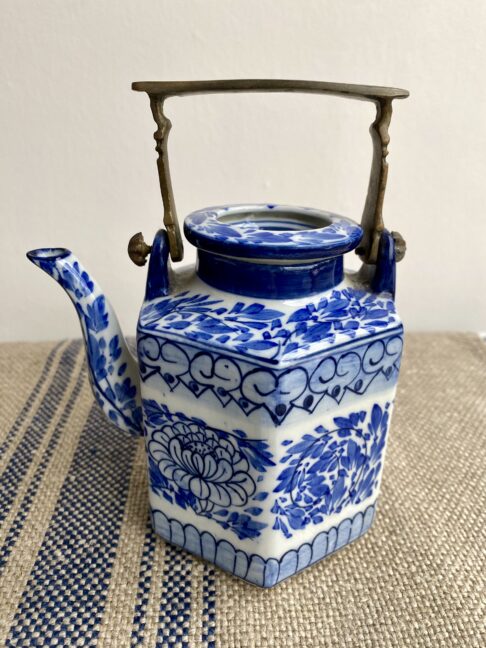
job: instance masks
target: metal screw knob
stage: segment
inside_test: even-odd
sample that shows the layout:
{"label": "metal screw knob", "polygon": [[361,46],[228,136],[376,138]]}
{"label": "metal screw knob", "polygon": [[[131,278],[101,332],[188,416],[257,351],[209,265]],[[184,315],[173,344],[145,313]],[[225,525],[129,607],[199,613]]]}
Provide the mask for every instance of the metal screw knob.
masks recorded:
{"label": "metal screw knob", "polygon": [[406,251],[406,243],[404,239],[401,234],[395,231],[392,231],[391,234],[394,240],[395,244],[395,254],[396,262],[400,262],[404,258]]}
{"label": "metal screw knob", "polygon": [[146,262],[146,258],[151,251],[151,246],[147,245],[144,240],[143,234],[140,232],[132,236],[129,241],[128,246],[128,253],[131,260],[138,266],[144,266]]}

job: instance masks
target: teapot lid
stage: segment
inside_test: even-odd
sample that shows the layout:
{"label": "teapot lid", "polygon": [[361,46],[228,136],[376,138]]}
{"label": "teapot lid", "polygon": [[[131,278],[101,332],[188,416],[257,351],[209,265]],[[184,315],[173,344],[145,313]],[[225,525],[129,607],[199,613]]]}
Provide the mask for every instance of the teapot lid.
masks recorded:
{"label": "teapot lid", "polygon": [[223,255],[250,259],[304,261],[328,258],[340,255],[357,247],[363,235],[363,229],[352,220],[329,212],[316,209],[272,204],[241,204],[235,205],[211,207],[193,212],[186,217],[184,224],[185,237],[199,249]]}

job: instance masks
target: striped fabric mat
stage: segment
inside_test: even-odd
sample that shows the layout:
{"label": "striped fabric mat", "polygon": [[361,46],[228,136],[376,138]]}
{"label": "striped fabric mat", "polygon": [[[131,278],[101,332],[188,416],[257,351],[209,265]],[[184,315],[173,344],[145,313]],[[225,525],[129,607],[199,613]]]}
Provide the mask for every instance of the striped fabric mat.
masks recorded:
{"label": "striped fabric mat", "polygon": [[408,339],[376,523],[367,535],[342,551],[271,590],[259,590],[159,540],[151,530],[148,513],[144,450],[141,441],[128,438],[105,421],[91,396],[80,342],[0,345],[0,646],[180,646],[215,647],[358,647],[485,647],[486,447],[486,349],[474,335],[410,335]]}

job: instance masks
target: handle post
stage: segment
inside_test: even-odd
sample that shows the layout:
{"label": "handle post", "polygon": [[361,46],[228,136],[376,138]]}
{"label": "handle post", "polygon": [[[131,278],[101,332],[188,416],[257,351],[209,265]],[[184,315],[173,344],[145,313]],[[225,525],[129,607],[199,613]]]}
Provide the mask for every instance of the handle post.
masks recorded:
{"label": "handle post", "polygon": [[150,104],[153,116],[158,128],[153,135],[156,142],[156,150],[158,154],[157,164],[160,188],[164,207],[164,216],[163,221],[168,235],[170,255],[173,262],[181,261],[183,257],[183,243],[176,211],[171,181],[168,154],[168,136],[172,125],[170,120],[166,116],[163,111],[165,97],[162,95],[150,94]]}

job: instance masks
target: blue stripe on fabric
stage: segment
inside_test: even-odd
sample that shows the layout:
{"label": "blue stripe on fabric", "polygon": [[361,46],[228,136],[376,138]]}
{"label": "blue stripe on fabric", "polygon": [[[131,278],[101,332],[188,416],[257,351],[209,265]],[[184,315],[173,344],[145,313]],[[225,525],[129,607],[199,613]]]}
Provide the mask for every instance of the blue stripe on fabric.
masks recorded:
{"label": "blue stripe on fabric", "polygon": [[75,341],[70,344],[63,354],[58,368],[37,412],[33,418],[31,423],[26,429],[22,439],[16,448],[6,468],[0,477],[0,525],[9,512],[18,490],[19,486],[28,470],[37,450],[40,445],[51,420],[55,413],[75,365],[76,358],[79,352],[81,341]]}
{"label": "blue stripe on fabric", "polygon": [[206,564],[204,568],[203,575],[203,621],[201,637],[203,646],[207,646],[207,648],[215,648],[215,628],[216,614],[215,601],[216,597],[215,578],[215,570],[212,565]]}
{"label": "blue stripe on fabric", "polygon": [[65,430],[65,426],[74,407],[84,382],[85,376],[84,372],[81,372],[77,380],[70,399],[67,404],[51,437],[41,460],[35,472],[19,507],[19,510],[16,515],[3,544],[0,548],[0,576],[3,571],[9,556],[15,545],[31,508],[34,499],[42,482],[43,477],[48,467],[62,434]]}
{"label": "blue stripe on fabric", "polygon": [[94,645],[98,635],[117,547],[137,444],[137,440],[128,437],[107,424],[100,409],[94,405],[83,430],[72,462],[60,493],[56,507],[17,610],[7,641],[6,646],[36,645],[37,637],[42,636],[43,645]]}
{"label": "blue stripe on fabric", "polygon": [[152,527],[151,517],[149,512],[147,524],[147,530],[145,536],[139,573],[138,587],[134,612],[133,625],[130,644],[132,647],[142,645],[144,641],[144,632],[146,625],[146,614],[149,598],[152,580],[152,571],[156,537]]}
{"label": "blue stripe on fabric", "polygon": [[161,600],[159,614],[159,625],[156,642],[156,648],[168,648],[175,645],[188,644],[188,637],[191,608],[191,581],[192,557],[178,547],[168,544],[166,550]]}
{"label": "blue stripe on fabric", "polygon": [[0,446],[0,458],[4,455],[17,433],[19,428],[25,420],[33,404],[35,399],[46,380],[48,374],[52,366],[56,354],[63,342],[59,342],[50,352],[43,368],[42,373],[24,405],[19,415]]}

